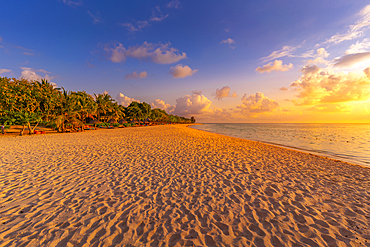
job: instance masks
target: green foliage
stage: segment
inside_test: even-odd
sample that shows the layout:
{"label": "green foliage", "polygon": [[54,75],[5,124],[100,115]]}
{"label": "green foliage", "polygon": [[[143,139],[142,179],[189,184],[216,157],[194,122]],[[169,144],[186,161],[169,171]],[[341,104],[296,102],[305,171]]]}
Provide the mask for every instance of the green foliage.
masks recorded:
{"label": "green foliage", "polygon": [[[67,91],[62,88],[55,88],[52,84],[45,80],[37,81],[31,81],[23,79],[0,77],[0,121],[8,125],[12,124],[22,125],[23,129],[20,134],[22,134],[25,126],[28,126],[31,134],[40,122],[48,127],[52,127],[63,133],[68,128],[75,130],[80,129],[86,123],[86,119],[96,119],[103,122],[113,119],[117,121],[121,119],[132,120],[144,120],[149,119],[152,121],[162,123],[195,123],[195,118],[189,119],[173,115],[168,115],[164,110],[158,109],[151,109],[150,105],[146,103],[132,102],[127,108],[118,104],[109,94],[100,94],[92,96],[83,91],[73,92]],[[119,127],[118,123],[113,124],[102,123],[97,126],[112,126]],[[123,126],[127,127],[137,125],[124,122]]]}

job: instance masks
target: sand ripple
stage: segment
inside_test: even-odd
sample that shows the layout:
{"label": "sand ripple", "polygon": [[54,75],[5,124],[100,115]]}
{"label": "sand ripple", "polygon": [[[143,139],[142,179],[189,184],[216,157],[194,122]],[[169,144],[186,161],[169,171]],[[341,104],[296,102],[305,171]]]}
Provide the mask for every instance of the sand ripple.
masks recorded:
{"label": "sand ripple", "polygon": [[0,246],[252,246],[370,246],[370,170],[324,158],[254,142],[204,132],[179,126],[156,126],[150,127],[94,131],[79,133],[4,138],[0,138]]}

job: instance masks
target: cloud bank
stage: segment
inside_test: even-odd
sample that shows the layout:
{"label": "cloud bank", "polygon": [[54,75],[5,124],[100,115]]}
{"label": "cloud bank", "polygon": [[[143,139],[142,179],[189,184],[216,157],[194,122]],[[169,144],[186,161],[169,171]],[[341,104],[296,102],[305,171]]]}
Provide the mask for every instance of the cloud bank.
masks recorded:
{"label": "cloud bank", "polygon": [[156,99],[155,101],[151,103],[151,105],[152,109],[157,108],[164,110],[168,113],[171,114],[173,113],[176,107],[177,106],[171,105],[160,99]]}
{"label": "cloud bank", "polygon": [[369,77],[370,67],[359,73],[351,72],[353,73],[347,73],[341,72],[337,73],[321,69],[321,68],[314,65],[310,66],[305,66],[301,71],[303,74],[301,78],[291,83],[290,87],[295,91],[298,92],[297,99],[293,101],[295,105],[314,105],[326,103],[341,103],[346,102],[367,100],[370,96],[370,79]]}

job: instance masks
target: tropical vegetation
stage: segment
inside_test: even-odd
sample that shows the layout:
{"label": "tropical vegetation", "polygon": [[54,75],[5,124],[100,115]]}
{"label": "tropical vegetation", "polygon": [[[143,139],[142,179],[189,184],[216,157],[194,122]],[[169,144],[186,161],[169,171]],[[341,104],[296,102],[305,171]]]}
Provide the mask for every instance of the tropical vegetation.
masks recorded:
{"label": "tropical vegetation", "polygon": [[194,116],[190,119],[166,113],[166,111],[156,108],[152,110],[150,105],[146,103],[131,102],[129,106],[125,107],[117,102],[108,94],[98,94],[90,95],[84,91],[72,92],[74,91],[67,91],[63,88],[57,88],[46,80],[36,81],[28,80],[23,78],[19,79],[14,78],[0,77],[0,124],[13,125],[21,125],[22,129],[19,135],[23,135],[24,130],[28,128],[30,134],[34,133],[36,127],[40,124],[55,128],[59,132],[66,132],[67,130],[83,130],[85,124],[92,121],[99,124],[108,122],[115,123],[116,127],[119,121],[124,126],[129,126],[131,122],[138,122],[142,121],[160,123],[195,123]]}

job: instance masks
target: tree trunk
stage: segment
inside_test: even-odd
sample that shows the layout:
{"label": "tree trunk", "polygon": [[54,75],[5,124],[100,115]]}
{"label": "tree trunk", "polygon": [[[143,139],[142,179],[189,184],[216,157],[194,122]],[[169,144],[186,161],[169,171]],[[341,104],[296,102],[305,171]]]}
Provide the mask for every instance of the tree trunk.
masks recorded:
{"label": "tree trunk", "polygon": [[33,134],[32,128],[29,122],[27,122],[28,129],[29,131],[29,135]]}
{"label": "tree trunk", "polygon": [[36,124],[32,129],[32,133],[33,135],[34,131],[38,125],[39,123],[38,121]]}
{"label": "tree trunk", "polygon": [[24,132],[26,126],[24,124],[23,127],[21,131],[20,132],[20,136],[23,136],[23,132]]}

